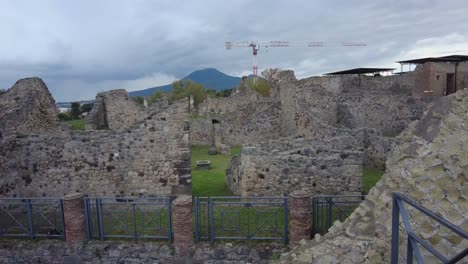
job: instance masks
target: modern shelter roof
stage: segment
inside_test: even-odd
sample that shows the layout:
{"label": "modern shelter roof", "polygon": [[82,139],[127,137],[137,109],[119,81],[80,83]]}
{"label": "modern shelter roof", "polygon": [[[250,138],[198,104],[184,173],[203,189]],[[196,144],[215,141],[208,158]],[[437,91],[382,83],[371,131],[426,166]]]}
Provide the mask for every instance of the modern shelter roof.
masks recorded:
{"label": "modern shelter roof", "polygon": [[367,74],[384,72],[396,70],[393,68],[355,68],[353,69],[346,70],[334,72],[323,74],[326,75],[337,75],[356,74]]}
{"label": "modern shelter roof", "polygon": [[468,55],[448,55],[450,56],[435,57],[431,57],[415,59],[410,60],[398,61],[398,63],[403,64],[422,64],[428,62],[461,62],[468,61]]}

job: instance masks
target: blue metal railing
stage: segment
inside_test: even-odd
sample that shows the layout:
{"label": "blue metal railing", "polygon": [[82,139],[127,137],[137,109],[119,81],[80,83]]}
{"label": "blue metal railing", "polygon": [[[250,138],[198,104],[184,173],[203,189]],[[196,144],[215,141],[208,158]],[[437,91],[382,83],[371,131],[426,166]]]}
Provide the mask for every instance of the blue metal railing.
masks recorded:
{"label": "blue metal railing", "polygon": [[195,241],[208,240],[213,243],[216,240],[283,240],[286,244],[288,241],[288,232],[289,216],[288,201],[287,197],[194,197],[195,225]]}
{"label": "blue metal railing", "polygon": [[147,238],[172,240],[171,197],[140,198],[130,197],[107,198],[97,197],[91,198],[85,197],[84,201],[86,220],[86,231],[88,239],[92,239],[97,238],[102,240],[108,238],[138,238],[142,239]]}
{"label": "blue metal railing", "polygon": [[322,196],[316,196],[312,197],[312,236],[317,233],[322,234],[326,233],[336,220],[343,222],[366,197],[365,195],[336,195],[332,196],[328,195]]}
{"label": "blue metal railing", "polygon": [[410,222],[408,214],[404,206],[404,202],[415,208],[427,216],[436,221],[464,239],[468,239],[468,232],[453,224],[419,204],[413,200],[399,193],[393,193],[392,224],[391,264],[397,264],[399,256],[399,236],[400,214],[408,236],[407,243],[407,263],[413,263],[413,257],[415,257],[418,264],[424,263],[424,260],[419,249],[419,245],[423,246],[428,251],[444,263],[455,263],[461,260],[468,255],[468,247],[455,256],[451,258],[444,256],[427,242],[418,236],[414,232]]}
{"label": "blue metal railing", "polygon": [[41,237],[52,238],[64,238],[64,226],[63,203],[62,199],[44,198],[0,198],[0,237],[27,237],[32,239]]}

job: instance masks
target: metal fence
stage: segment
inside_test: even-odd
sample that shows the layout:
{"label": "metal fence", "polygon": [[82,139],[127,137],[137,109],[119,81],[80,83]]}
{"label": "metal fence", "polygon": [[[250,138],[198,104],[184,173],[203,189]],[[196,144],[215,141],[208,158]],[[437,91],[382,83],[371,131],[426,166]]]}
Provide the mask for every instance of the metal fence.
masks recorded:
{"label": "metal fence", "polygon": [[63,207],[63,203],[62,199],[43,198],[0,198],[0,237],[27,237],[32,239],[41,237],[52,238],[64,238],[64,228]]}
{"label": "metal fence", "polygon": [[124,238],[146,238],[172,240],[171,205],[171,197],[142,198],[84,198],[87,233],[87,239]]}
{"label": "metal fence", "polygon": [[334,196],[314,196],[312,199],[312,235],[317,233],[321,234],[325,234],[337,219],[338,220],[343,222],[365,198],[365,195],[338,195]]}
{"label": "metal fence", "polygon": [[288,201],[287,197],[195,197],[194,202],[195,226],[195,237],[196,241],[205,240],[212,242],[219,240],[281,240],[288,243],[288,228],[289,220]]}
{"label": "metal fence", "polygon": [[399,193],[393,193],[392,222],[392,233],[391,256],[391,264],[398,264],[399,252],[399,238],[400,214],[407,234],[407,263],[412,263],[414,257],[418,263],[424,263],[424,261],[419,248],[419,244],[443,263],[455,263],[461,260],[468,255],[468,248],[466,248],[461,252],[451,258],[445,256],[434,248],[427,242],[414,233],[409,216],[405,208],[404,203],[408,204],[419,211],[452,231],[459,236],[466,240],[468,239],[468,233],[459,227],[442,218],[442,217],[432,212],[415,201]]}

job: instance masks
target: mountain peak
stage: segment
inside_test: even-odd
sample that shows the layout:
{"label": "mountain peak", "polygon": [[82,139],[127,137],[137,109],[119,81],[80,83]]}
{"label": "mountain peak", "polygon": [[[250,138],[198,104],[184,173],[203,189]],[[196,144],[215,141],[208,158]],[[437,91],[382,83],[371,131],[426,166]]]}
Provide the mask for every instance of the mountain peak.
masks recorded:
{"label": "mountain peak", "polygon": [[[194,82],[199,83],[204,85],[206,89],[213,89],[218,91],[233,88],[240,84],[241,78],[228,75],[220,71],[215,68],[206,68],[204,69],[196,70],[191,73],[181,80],[190,80]],[[133,91],[128,94],[131,96],[148,96],[159,90],[165,91],[169,91],[171,88],[171,84],[167,84],[169,85],[159,86],[137,91]]]}

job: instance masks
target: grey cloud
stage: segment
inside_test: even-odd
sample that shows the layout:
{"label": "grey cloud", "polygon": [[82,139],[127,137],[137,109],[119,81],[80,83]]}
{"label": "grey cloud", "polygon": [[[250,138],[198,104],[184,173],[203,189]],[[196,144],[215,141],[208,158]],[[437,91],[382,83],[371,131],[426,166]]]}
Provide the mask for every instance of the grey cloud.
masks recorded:
{"label": "grey cloud", "polygon": [[[166,75],[180,78],[194,70],[209,67],[214,67],[228,73],[249,71],[251,67],[251,51],[247,49],[234,49],[228,52],[224,48],[224,41],[267,40],[288,40],[299,45],[293,47],[262,49],[259,55],[260,70],[269,67],[291,68],[301,77],[358,66],[392,66],[394,61],[417,53],[418,45],[423,46],[426,52],[448,52],[452,50],[451,43],[456,42],[457,50],[467,52],[462,43],[468,43],[466,36],[468,1],[329,1],[323,4],[312,1],[213,1],[48,1],[34,2],[8,1],[2,4],[0,18],[0,87],[9,87],[20,77],[39,76],[44,78],[56,99],[60,101],[93,98],[96,92],[121,86],[143,85],[162,76],[160,80],[166,80]],[[340,41],[364,41],[368,43],[368,47],[348,48],[336,46]],[[325,41],[331,45],[323,48],[308,48],[303,44],[308,41]],[[433,41],[435,49],[430,49]],[[125,87],[131,89],[145,87]]]}

